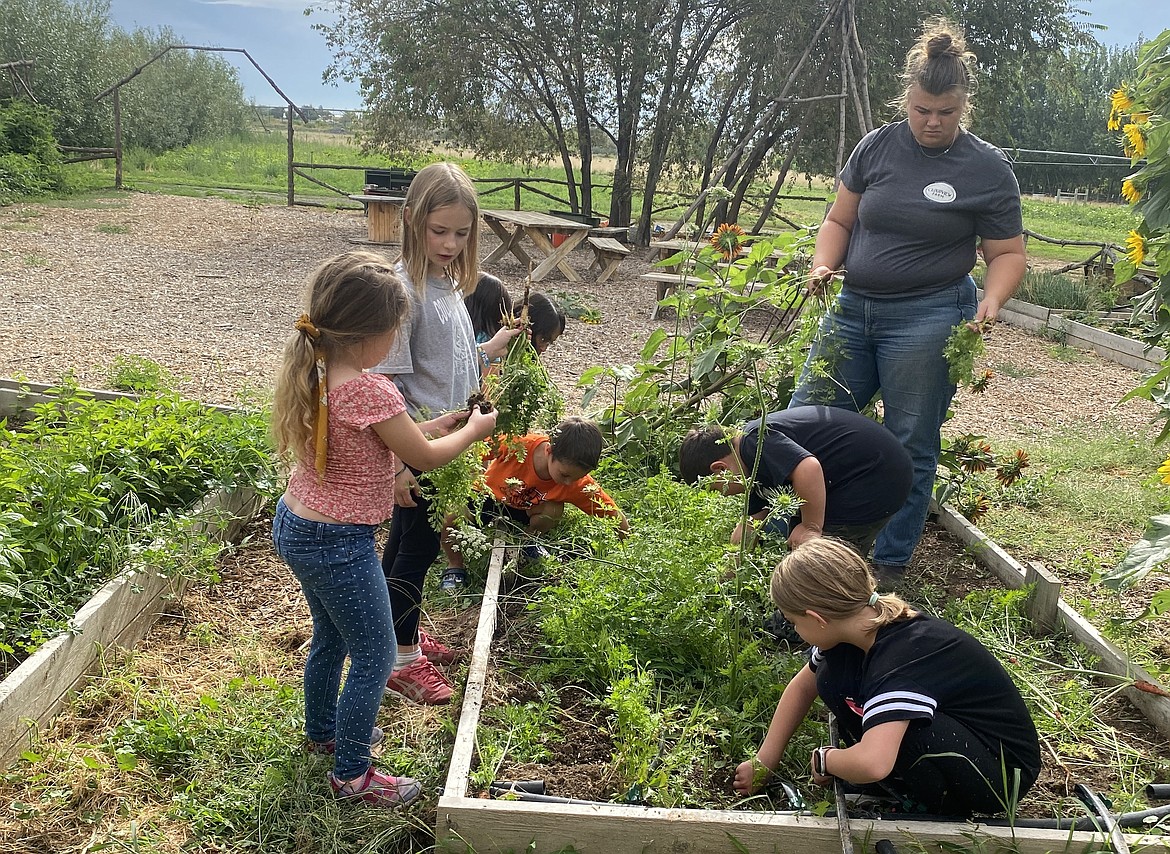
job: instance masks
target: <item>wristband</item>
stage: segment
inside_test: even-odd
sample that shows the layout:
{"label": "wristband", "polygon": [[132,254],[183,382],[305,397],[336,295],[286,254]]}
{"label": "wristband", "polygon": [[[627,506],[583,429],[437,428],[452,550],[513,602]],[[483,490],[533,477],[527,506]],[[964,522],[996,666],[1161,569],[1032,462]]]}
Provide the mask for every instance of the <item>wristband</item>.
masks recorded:
{"label": "wristband", "polygon": [[814,750],[812,760],[813,771],[819,776],[824,777],[832,776],[827,770],[826,763],[827,753],[834,748],[830,746],[820,746]]}
{"label": "wristband", "polygon": [[482,363],[484,370],[490,369],[491,362],[491,358],[483,347],[477,347]]}
{"label": "wristband", "polygon": [[405,463],[402,463],[401,467],[394,472],[394,476],[396,477],[400,475],[405,471],[407,467]]}

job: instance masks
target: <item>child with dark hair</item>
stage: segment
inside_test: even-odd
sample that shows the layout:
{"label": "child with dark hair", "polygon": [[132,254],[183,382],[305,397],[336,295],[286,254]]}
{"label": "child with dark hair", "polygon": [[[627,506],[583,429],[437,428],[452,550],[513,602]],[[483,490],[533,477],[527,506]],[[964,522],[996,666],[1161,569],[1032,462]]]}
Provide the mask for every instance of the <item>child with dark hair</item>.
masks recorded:
{"label": "child with dark hair", "polygon": [[[693,430],[684,439],[680,449],[680,474],[685,482],[695,484],[701,477],[712,476],[709,485],[729,495],[750,490],[749,513],[758,521],[769,515],[768,491],[789,486],[802,502],[797,517],[780,524],[791,548],[811,538],[828,534],[850,541],[864,558],[884,525],[902,506],[910,490],[912,471],[909,455],[890,431],[870,418],[844,409],[819,406],[806,406],[776,412],[746,424],[739,432],[715,426]],[[738,526],[731,537],[737,544],[748,533]]]}
{"label": "child with dark hair", "polygon": [[565,312],[548,296],[539,292],[529,295],[528,310],[528,323],[532,345],[538,354],[542,354],[565,332],[567,323]]}
{"label": "child with dark hair", "polygon": [[837,720],[843,745],[831,744],[816,748],[810,758],[813,782],[828,786],[835,777],[866,792],[895,796],[906,809],[959,817],[1008,811],[1035,783],[1041,767],[1038,733],[1015,682],[993,654],[974,637],[951,624],[915,611],[896,595],[879,595],[868,566],[846,542],[820,537],[795,548],[776,566],[769,589],[774,603],[812,648],[808,662],[786,686],[757,755],[737,766],[733,786],[741,795],[755,793],[778,767],[789,742],[818,696]]}
{"label": "child with dark hair", "polygon": [[513,315],[513,301],[499,277],[480,271],[476,288],[463,299],[471,320],[476,342],[481,343],[489,340],[510,321]]}
{"label": "child with dark hair", "polygon": [[[489,340],[503,327],[519,321],[519,313],[512,298],[499,278],[490,274],[481,272],[475,291],[467,295],[464,301],[471,319],[477,342],[481,343]],[[548,296],[539,292],[529,294],[527,321],[531,343],[538,354],[542,354],[564,333],[567,323],[565,312]]]}
{"label": "child with dark hair", "polygon": [[[532,537],[548,533],[560,522],[567,502],[590,515],[617,518],[620,536],[629,532],[629,523],[611,498],[589,474],[599,462],[603,441],[602,433],[593,422],[578,415],[564,419],[549,435],[535,434],[505,439],[486,469],[485,482],[492,495],[483,503],[484,518],[506,518]],[[466,581],[466,569],[463,557],[449,537],[450,519],[443,538],[443,550],[449,564],[440,582],[440,588],[455,593]],[[530,561],[544,559],[549,553],[535,541],[522,549],[523,558]]]}

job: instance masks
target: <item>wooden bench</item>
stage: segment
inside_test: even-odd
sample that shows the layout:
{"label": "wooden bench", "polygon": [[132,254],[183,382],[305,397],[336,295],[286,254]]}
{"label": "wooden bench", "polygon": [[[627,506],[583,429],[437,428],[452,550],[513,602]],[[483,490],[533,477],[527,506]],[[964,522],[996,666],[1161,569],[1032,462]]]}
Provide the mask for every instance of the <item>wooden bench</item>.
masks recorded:
{"label": "wooden bench", "polygon": [[640,278],[654,282],[656,286],[656,298],[650,319],[655,320],[658,314],[660,301],[676,290],[679,285],[687,285],[700,282],[700,278],[681,275],[677,272],[663,271],[651,271],[641,275]]}
{"label": "wooden bench", "polygon": [[626,243],[629,239],[629,227],[600,226],[589,229],[591,236],[617,239]]}
{"label": "wooden bench", "polygon": [[607,281],[616,271],[622,260],[631,253],[631,249],[613,238],[589,236],[587,240],[593,251],[594,257],[590,270],[595,267],[599,269],[598,284]]}

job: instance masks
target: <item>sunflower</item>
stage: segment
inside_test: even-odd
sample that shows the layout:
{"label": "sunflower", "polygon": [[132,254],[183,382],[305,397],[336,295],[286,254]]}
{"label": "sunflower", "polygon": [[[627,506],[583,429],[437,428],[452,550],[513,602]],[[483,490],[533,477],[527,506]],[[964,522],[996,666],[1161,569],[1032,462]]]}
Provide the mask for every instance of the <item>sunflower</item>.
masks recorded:
{"label": "sunflower", "polygon": [[736,223],[726,223],[720,225],[710,240],[711,245],[723,255],[725,259],[730,259],[738,256],[741,252],[742,242],[747,233]]}
{"label": "sunflower", "polygon": [[1133,181],[1132,179],[1128,178],[1123,181],[1121,190],[1121,194],[1128,203],[1134,204],[1141,199],[1142,192]]}
{"label": "sunflower", "polygon": [[1108,130],[1115,131],[1120,129],[1120,121],[1121,115],[1127,112],[1132,107],[1133,103],[1122,87],[1111,93],[1111,108],[1108,123]]}
{"label": "sunflower", "polygon": [[1167,458],[1159,467],[1157,471],[1162,483],[1170,485],[1170,458]]}
{"label": "sunflower", "polygon": [[1144,137],[1140,128],[1137,124],[1131,122],[1124,125],[1122,130],[1126,137],[1126,141],[1124,146],[1126,155],[1132,158],[1140,158],[1145,156],[1146,152],[1146,145]]}
{"label": "sunflower", "polygon": [[1146,254],[1146,246],[1145,239],[1136,231],[1131,230],[1128,235],[1126,241],[1127,257],[1133,263],[1135,267],[1140,265],[1144,259]]}

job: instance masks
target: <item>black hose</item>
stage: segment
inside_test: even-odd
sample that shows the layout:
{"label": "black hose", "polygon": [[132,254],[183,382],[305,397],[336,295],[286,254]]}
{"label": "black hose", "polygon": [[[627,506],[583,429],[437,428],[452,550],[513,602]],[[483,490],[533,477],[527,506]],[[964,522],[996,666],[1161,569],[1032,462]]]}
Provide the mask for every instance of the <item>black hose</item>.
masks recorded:
{"label": "black hose", "polygon": [[[1018,818],[1011,820],[1004,818],[973,818],[972,822],[989,826],[1082,831],[1098,831],[1102,829],[1101,822],[1094,816],[1076,818],[1054,818],[1050,819],[1030,818]],[[1170,815],[1170,804],[1159,807],[1136,812],[1115,815],[1113,819],[1117,826],[1126,829],[1141,829],[1146,827],[1149,819],[1159,820]],[[964,817],[934,815],[922,813],[884,813],[879,816],[879,820],[948,822],[965,821]]]}
{"label": "black hose", "polygon": [[1145,793],[1146,800],[1170,800],[1170,784],[1150,784],[1146,786]]}
{"label": "black hose", "polygon": [[883,839],[878,841],[875,846],[875,850],[876,854],[897,854],[897,849],[890,840]]}
{"label": "black hose", "polygon": [[1077,784],[1074,790],[1078,797],[1088,807],[1100,818],[1108,835],[1115,854],[1130,854],[1130,849],[1114,817],[1099,795],[1088,787],[1082,784]]}

